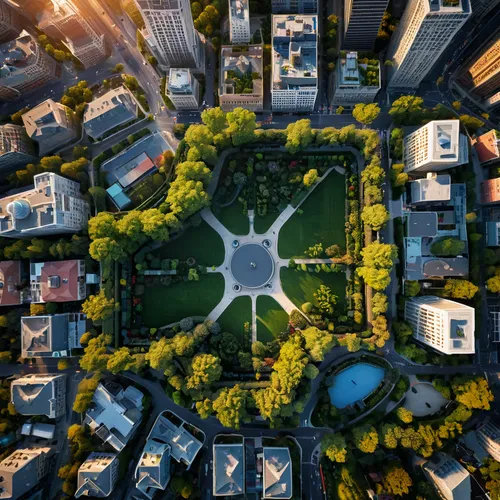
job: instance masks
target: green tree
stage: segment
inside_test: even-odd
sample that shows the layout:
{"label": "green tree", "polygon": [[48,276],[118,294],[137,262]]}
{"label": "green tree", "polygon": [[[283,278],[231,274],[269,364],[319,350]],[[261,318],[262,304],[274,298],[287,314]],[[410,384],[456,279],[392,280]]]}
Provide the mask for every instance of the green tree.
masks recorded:
{"label": "green tree", "polygon": [[106,238],[104,237],[115,238],[117,235],[117,231],[115,225],[115,218],[111,213],[107,212],[102,212],[93,217],[89,220],[88,227],[89,236],[93,240],[100,238]]}
{"label": "green tree", "polygon": [[404,123],[409,124],[409,122],[416,119],[418,122],[423,112],[423,99],[420,97],[408,95],[409,96],[402,96],[394,101],[389,112],[389,114],[397,125],[400,125]]}
{"label": "green tree", "polygon": [[390,221],[390,215],[384,205],[380,204],[376,204],[371,206],[365,206],[362,212],[361,217],[364,223],[371,227],[374,231],[380,231],[386,224],[389,219]]}
{"label": "green tree", "polygon": [[200,418],[205,419],[212,415],[213,411],[213,407],[212,402],[210,399],[207,398],[202,401],[197,401],[196,404],[196,409],[200,417]]}
{"label": "green tree", "polygon": [[82,305],[82,312],[86,314],[87,318],[94,322],[98,322],[106,319],[112,316],[113,312],[119,308],[119,304],[115,304],[114,298],[107,298],[103,289],[101,289],[98,295],[90,295]]}
{"label": "green tree", "polygon": [[79,180],[78,174],[84,171],[87,166],[89,162],[86,158],[81,158],[70,162],[61,164],[61,174],[74,179]]}
{"label": "green tree", "polygon": [[413,483],[409,475],[403,467],[395,465],[391,467],[385,472],[384,477],[384,484],[387,492],[393,495],[399,496],[408,495],[411,487]]}
{"label": "green tree", "polygon": [[459,119],[461,123],[471,134],[476,132],[477,130],[483,126],[484,126],[484,122],[481,120],[475,117],[469,115],[463,114],[464,115],[460,115]]}
{"label": "green tree", "polygon": [[394,424],[386,423],[382,425],[379,435],[379,438],[382,445],[389,449],[393,449],[397,448],[399,440],[401,436],[401,428]]}
{"label": "green tree", "polygon": [[374,241],[360,251],[363,258],[363,265],[367,267],[382,269],[391,269],[397,258],[398,253],[397,246],[390,244],[385,244],[378,241]]}
{"label": "green tree", "polygon": [[201,117],[202,121],[208,128],[213,135],[219,134],[225,129],[226,125],[226,114],[221,108],[217,107],[215,108],[206,109],[202,112]]}
{"label": "green tree", "polygon": [[451,279],[446,281],[445,285],[444,290],[445,295],[452,298],[469,300],[472,299],[479,289],[478,287],[469,281],[465,280]]}
{"label": "green tree", "polygon": [[438,256],[455,256],[459,255],[463,253],[465,249],[465,242],[453,237],[447,237],[436,241],[431,245],[430,250],[433,255]]}
{"label": "green tree", "polygon": [[316,327],[310,327],[305,329],[301,332],[305,342],[305,348],[311,358],[315,362],[320,362],[324,360],[324,356],[335,346],[335,340],[333,335],[327,331],[321,330]]}
{"label": "green tree", "polygon": [[209,129],[206,125],[191,125],[188,129],[186,133],[184,138],[187,144],[191,147],[195,147],[201,145],[211,145],[213,142],[213,135]]}
{"label": "green tree", "polygon": [[315,169],[310,169],[303,177],[303,182],[304,186],[309,188],[310,187],[317,181],[318,177],[318,171]]}
{"label": "green tree", "polygon": [[130,353],[130,350],[126,347],[122,347],[110,355],[107,362],[107,370],[114,374],[116,374],[120,372],[129,370],[134,363],[134,359]]}
{"label": "green tree", "polygon": [[390,271],[387,269],[377,269],[369,267],[359,267],[357,270],[358,275],[362,277],[367,285],[378,291],[382,291],[389,285],[391,280],[390,275]]}
{"label": "green tree", "polygon": [[122,73],[124,69],[124,65],[121,63],[117,63],[111,70],[112,73]]}
{"label": "green tree", "polygon": [[102,371],[106,369],[109,356],[107,353],[107,347],[112,343],[112,337],[106,334],[102,334],[94,338],[90,339],[87,346],[84,350],[84,354],[80,359],[80,367],[88,372]]}
{"label": "green tree", "polygon": [[152,208],[144,211],[140,215],[144,234],[148,237],[156,241],[167,241],[169,238],[169,230],[165,219],[165,215],[156,208]]}
{"label": "green tree", "polygon": [[236,147],[254,140],[256,124],[256,118],[255,113],[243,108],[239,107],[226,114],[228,125],[227,130],[231,138],[234,147]]}
{"label": "green tree", "polygon": [[420,292],[421,288],[419,281],[415,281],[410,280],[406,281],[405,280],[404,289],[404,294],[408,297],[413,297],[417,296]]}
{"label": "green tree", "polygon": [[462,105],[461,101],[457,100],[451,103],[453,108],[457,111],[459,111],[460,110]]}
{"label": "green tree", "polygon": [[182,177],[186,179],[203,182],[208,184],[211,178],[211,173],[204,163],[200,161],[185,161],[185,162],[178,164],[176,168],[176,173],[178,177]]}
{"label": "green tree", "polygon": [[187,380],[187,388],[197,390],[202,388],[218,380],[222,373],[222,368],[219,358],[210,354],[198,354],[193,358],[190,369],[190,374]]}
{"label": "green tree", "polygon": [[452,389],[455,395],[456,401],[462,404],[469,409],[490,410],[490,404],[494,399],[493,395],[488,386],[488,383],[486,379],[481,377],[470,378],[466,377],[457,377],[452,380]]}
{"label": "green tree", "polygon": [[223,426],[236,429],[240,429],[240,423],[247,415],[247,403],[248,391],[241,389],[238,384],[233,387],[222,389],[217,397],[213,402],[213,409],[218,419]]}
{"label": "green tree", "polygon": [[361,103],[355,105],[353,112],[353,117],[359,122],[365,125],[369,125],[377,118],[380,113],[380,107],[376,103],[372,103],[366,104]]}
{"label": "green tree", "polygon": [[107,238],[99,238],[95,240],[90,244],[89,251],[90,255],[94,260],[101,261],[105,261],[106,259],[110,259],[114,261],[119,261],[125,259],[126,253],[123,249],[118,242],[110,238],[106,237]]}
{"label": "green tree", "polygon": [[352,431],[355,446],[364,453],[374,453],[378,445],[378,435],[375,428],[369,424],[365,424],[360,426],[354,427]]}
{"label": "green tree", "polygon": [[289,153],[294,154],[298,152],[299,150],[307,148],[312,142],[314,137],[311,127],[311,123],[309,119],[302,119],[288,125],[286,131],[287,137],[286,148]]}
{"label": "green tree", "polygon": [[489,292],[496,293],[500,293],[500,275],[495,275],[487,280],[486,283],[486,287]]}
{"label": "green tree", "polygon": [[378,292],[373,295],[372,300],[372,312],[375,316],[386,313],[388,308],[387,296],[385,294]]}
{"label": "green tree", "polygon": [[361,346],[361,338],[359,338],[356,334],[352,333],[352,334],[349,333],[345,335],[345,341],[347,349],[350,352],[356,352],[360,350]]}
{"label": "green tree", "polygon": [[174,354],[174,349],[170,342],[163,336],[158,342],[152,342],[150,348],[145,357],[153,369],[160,371],[167,375],[172,375],[175,370],[175,366],[173,362]]}
{"label": "green tree", "polygon": [[332,462],[345,463],[347,459],[347,448],[346,441],[343,435],[339,434],[331,434],[327,433],[329,434],[325,434],[321,442],[321,452],[327,456]]}
{"label": "green tree", "polygon": [[399,407],[396,413],[399,419],[403,422],[408,424],[412,422],[413,420],[413,413],[409,410],[403,407]]}

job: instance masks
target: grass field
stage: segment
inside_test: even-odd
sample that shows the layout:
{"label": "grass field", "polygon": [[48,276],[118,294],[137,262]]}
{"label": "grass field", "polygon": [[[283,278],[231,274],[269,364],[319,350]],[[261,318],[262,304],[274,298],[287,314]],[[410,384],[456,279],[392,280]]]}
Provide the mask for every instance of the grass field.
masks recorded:
{"label": "grass field", "polygon": [[191,227],[184,232],[180,237],[166,244],[155,252],[160,258],[173,258],[185,260],[191,257],[195,258],[197,263],[209,267],[213,265],[217,266],[222,264],[224,260],[224,247],[223,242],[219,234],[204,221],[197,227]]}
{"label": "grass field", "polygon": [[285,331],[288,323],[288,315],[273,297],[266,296],[258,296],[256,302],[257,324],[257,339],[263,342],[272,341],[277,337],[279,333]]}
{"label": "grass field", "polygon": [[345,247],[345,177],[335,171],[331,171],[326,178],[316,187],[314,191],[300,207],[302,214],[294,213],[281,229],[278,242],[278,252],[281,258],[295,258],[305,257],[305,250],[317,243],[322,243],[324,249],[333,244],[338,244]]}
{"label": "grass field", "polygon": [[243,205],[236,200],[228,207],[221,208],[219,214],[214,214],[221,223],[231,232],[236,235],[247,235],[249,232],[249,217],[243,214]]}
{"label": "grass field", "polygon": [[265,216],[261,216],[255,215],[254,222],[254,229],[257,234],[262,234],[266,233],[277,218],[280,214],[277,212],[268,212]]}
{"label": "grass field", "polygon": [[180,320],[189,316],[206,316],[222,299],[224,291],[224,279],[221,273],[211,273],[200,276],[200,281],[184,281],[168,287],[146,287],[142,297],[143,305],[142,316],[147,327],[160,327]]}
{"label": "grass field", "polygon": [[251,298],[248,296],[241,296],[234,299],[231,303],[217,320],[221,327],[222,331],[231,333],[236,336],[242,345],[242,346],[251,343],[251,339],[245,339],[244,323],[249,321],[251,329],[252,318],[251,305]]}

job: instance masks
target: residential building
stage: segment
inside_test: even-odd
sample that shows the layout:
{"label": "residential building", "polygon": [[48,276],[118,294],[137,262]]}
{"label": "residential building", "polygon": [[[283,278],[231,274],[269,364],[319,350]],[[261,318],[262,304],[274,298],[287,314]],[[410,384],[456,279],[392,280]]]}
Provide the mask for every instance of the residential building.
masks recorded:
{"label": "residential building", "polygon": [[387,58],[393,61],[392,75],[388,86],[388,90],[403,89],[415,89],[427,75],[446,48],[471,14],[470,1],[464,0],[409,0],[407,7],[399,25],[390,42]]}
{"label": "residential building", "polygon": [[169,75],[166,84],[166,94],[169,98],[177,110],[188,109],[198,110],[200,102],[200,86],[198,81],[189,69],[171,68],[169,71]]}
{"label": "residential building", "polygon": [[490,97],[484,100],[484,104],[487,109],[491,109],[495,108],[500,105],[500,90]]}
{"label": "residential building", "polygon": [[290,499],[292,496],[292,464],[289,449],[285,447],[263,447],[263,499]]}
{"label": "residential building", "polygon": [[227,112],[231,111],[238,107],[242,107],[254,112],[263,112],[263,97],[264,93],[263,84],[263,49],[261,45],[250,45],[243,50],[229,46],[223,46],[221,50],[221,58],[219,94],[220,107]]}
{"label": "residential building", "polygon": [[38,156],[44,156],[76,140],[78,135],[77,124],[73,110],[51,99],[49,99],[23,114],[22,118],[26,132],[31,139],[38,143]]}
{"label": "residential building", "polygon": [[25,300],[25,294],[23,291],[24,286],[23,285],[22,266],[20,261],[0,261],[0,306],[10,306],[22,304]]}
{"label": "residential building", "polygon": [[9,196],[0,199],[0,236],[11,238],[30,238],[47,234],[54,235],[66,233],[75,233],[83,229],[87,226],[90,211],[88,203],[84,200],[80,192],[79,183],[51,172],[34,175],[34,188]]}
{"label": "residential building", "polygon": [[440,497],[446,500],[471,500],[471,484],[469,472],[456,460],[452,457],[440,452],[434,455],[431,459],[425,462],[422,468],[427,478],[433,485],[436,489]]}
{"label": "residential building", "polygon": [[318,7],[317,0],[272,0],[272,14],[318,14]]}
{"label": "residential building", "polygon": [[419,205],[423,203],[428,203],[445,201],[449,201],[451,198],[451,178],[449,174],[444,174],[428,173],[426,178],[417,179],[411,182],[410,186],[411,194],[410,202],[414,205]]}
{"label": "residential building", "polygon": [[346,0],[344,11],[344,36],[342,44],[343,48],[349,50],[373,50],[376,38],[385,12],[388,4],[388,0]]}
{"label": "residential building", "polygon": [[62,374],[43,374],[29,374],[12,381],[11,386],[11,401],[17,412],[22,415],[44,415],[50,418],[58,418],[65,414],[66,406],[66,375]]}
{"label": "residential building", "polygon": [[228,496],[243,495],[245,492],[245,452],[243,444],[213,444],[213,496]]}
{"label": "residential building", "polygon": [[492,419],[487,419],[481,424],[479,426],[475,431],[478,442],[487,453],[496,461],[500,461],[500,428]]}
{"label": "residential building", "polygon": [[4,43],[15,39],[23,29],[23,25],[26,21],[17,11],[6,2],[0,2],[0,43]]}
{"label": "residential building", "polygon": [[30,264],[31,299],[32,303],[36,303],[80,301],[86,299],[86,285],[85,262],[83,259],[79,260],[73,259],[74,260],[56,261]]}
{"label": "residential building", "polygon": [[22,126],[11,124],[0,125],[0,173],[7,174],[13,172],[19,167],[24,166],[28,163],[36,163],[37,159],[35,155],[35,149]]}
{"label": "residential building", "polygon": [[485,204],[489,204],[496,203],[500,202],[500,178],[495,178],[493,179],[487,179],[481,183],[481,203]]}
{"label": "residential building", "polygon": [[153,439],[148,439],[140,458],[135,471],[136,488],[144,494],[147,498],[152,499],[156,492],[165,490],[171,476],[170,471],[171,459],[169,444],[161,443]]}
{"label": "residential building", "polygon": [[472,16],[477,20],[482,18],[500,4],[500,0],[471,0]]}
{"label": "residential building", "polygon": [[189,0],[135,0],[145,22],[147,35],[146,40],[164,68],[177,67],[194,69],[203,72],[203,45],[198,34],[195,30]]}
{"label": "residential building", "polygon": [[134,98],[129,90],[122,86],[106,93],[88,104],[84,112],[83,125],[87,134],[94,140],[102,138],[106,134],[136,119],[138,112],[138,107]]}
{"label": "residential building", "polygon": [[246,44],[250,43],[251,34],[250,31],[250,21],[248,0],[229,0],[229,18],[230,40],[231,44]]}
{"label": "residential building", "polygon": [[55,357],[55,358],[72,356],[72,350],[76,348],[81,348],[80,338],[87,330],[86,316],[79,313],[64,313],[62,314],[40,316],[25,316],[21,317],[21,341],[22,357]]}
{"label": "residential building", "polygon": [[486,246],[500,246],[500,222],[494,221],[489,221],[485,223],[486,227]]}
{"label": "residential building", "polygon": [[82,464],[78,471],[78,478],[77,489],[75,493],[75,498],[79,498],[83,496],[87,496],[101,498],[107,497],[111,494],[118,479],[119,467],[119,462],[118,455],[113,453],[92,452]]}
{"label": "residential building", "polygon": [[48,440],[54,439],[55,432],[56,426],[53,424],[33,423],[29,420],[25,423],[24,423],[21,429],[21,434],[25,436],[31,436]]}
{"label": "residential building", "polygon": [[272,22],[273,35],[272,40],[273,45],[272,52],[272,80],[271,84],[272,110],[276,112],[313,112],[318,90],[317,51],[317,24],[318,19],[316,15],[272,15]]}
{"label": "residential building", "polygon": [[46,11],[39,23],[39,27],[49,36],[64,42],[74,56],[79,59],[85,68],[91,67],[107,59],[108,53],[104,34],[100,33],[98,27],[93,25],[93,21],[91,16],[87,17],[77,6],[72,0],[51,0],[51,8]]}
{"label": "residential building", "polygon": [[451,168],[468,162],[468,140],[466,136],[460,133],[460,124],[459,120],[434,120],[419,128],[415,131],[405,136],[404,143],[403,162],[405,166],[405,172],[410,173],[418,172],[439,171]]}
{"label": "residential building", "polygon": [[142,399],[144,395],[137,389],[131,386],[124,389],[119,384],[108,382],[104,384],[99,383],[93,397],[91,408],[87,410],[84,421],[84,424],[88,425],[92,434],[96,434],[104,443],[107,443],[119,452],[123,449],[138,429],[142,420]]}
{"label": "residential building", "polygon": [[474,354],[475,350],[474,337],[475,320],[474,315],[474,308],[443,298],[431,295],[415,297],[405,303],[405,320],[412,326],[414,339],[444,354]]}
{"label": "residential building", "polygon": [[358,52],[347,52],[345,57],[339,57],[337,64],[337,70],[333,100],[333,104],[338,105],[342,105],[353,106],[358,103],[370,103],[374,101],[376,96],[380,89],[380,64],[378,60],[372,61],[377,64],[363,63],[358,63]]}
{"label": "residential building", "polygon": [[481,135],[475,139],[471,140],[474,147],[480,163],[486,165],[492,164],[500,160],[500,133],[496,130],[490,130],[490,131]]}
{"label": "residential building", "polygon": [[0,499],[8,499],[15,500],[22,497],[36,487],[42,478],[46,476],[49,472],[51,459],[56,452],[53,448],[46,446],[32,446],[17,449],[0,463]]}
{"label": "residential building", "polygon": [[37,43],[33,37],[26,31],[22,31],[18,38],[9,42],[0,45],[0,100],[13,100],[34,90],[39,87],[48,83],[56,79],[57,62],[48,55]]}

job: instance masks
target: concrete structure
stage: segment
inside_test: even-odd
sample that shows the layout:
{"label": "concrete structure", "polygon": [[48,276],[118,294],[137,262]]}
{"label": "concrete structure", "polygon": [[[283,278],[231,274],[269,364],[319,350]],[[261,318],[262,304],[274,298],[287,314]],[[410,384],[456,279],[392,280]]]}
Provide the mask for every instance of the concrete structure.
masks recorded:
{"label": "concrete structure", "polygon": [[16,38],[22,30],[23,23],[27,22],[19,13],[6,2],[0,2],[0,43],[4,43],[12,40]]}
{"label": "concrete structure", "polygon": [[54,438],[56,426],[52,424],[35,423],[34,425],[30,420],[26,423],[22,425],[21,434],[27,436],[31,436],[44,439],[51,440]]}
{"label": "concrete structure", "polygon": [[442,174],[428,173],[426,178],[418,179],[410,183],[411,195],[411,203],[417,205],[424,203],[430,203],[434,202],[447,201],[451,199],[451,178],[449,174]]}
{"label": "concrete structure", "polygon": [[480,19],[482,18],[500,4],[500,0],[471,0],[472,16],[476,19]]}
{"label": "concrete structure", "polygon": [[290,499],[293,493],[292,484],[292,473],[293,475],[292,464],[289,449],[285,447],[263,447],[263,499]]}
{"label": "concrete structure", "polygon": [[490,179],[486,180],[481,183],[481,203],[485,204],[489,204],[496,203],[500,202],[500,178]]}
{"label": "concrete structure", "polygon": [[66,406],[66,375],[62,374],[29,374],[12,381],[11,386],[11,402],[15,407],[17,412],[22,415],[44,415],[50,418],[58,418],[65,414]]}
{"label": "concrete structure", "polygon": [[169,444],[161,443],[153,439],[148,439],[140,458],[135,471],[136,488],[144,494],[147,498],[152,499],[155,494],[158,490],[164,491],[170,479],[170,468],[171,462],[170,449]]}
{"label": "concrete structure", "polygon": [[475,432],[479,443],[490,456],[496,461],[500,461],[500,428],[492,419],[488,419],[478,426]]}
{"label": "concrete structure", "polygon": [[79,468],[77,489],[75,493],[75,498],[79,498],[83,496],[88,496],[101,498],[108,497],[112,492],[118,478],[119,466],[119,462],[118,455],[113,453],[92,452]]}
{"label": "concrete structure", "polygon": [[20,126],[12,124],[0,125],[0,173],[5,174],[13,172],[19,167],[24,166],[28,163],[36,163],[37,160],[34,146],[30,141],[26,134],[24,129]]}
{"label": "concrete structure", "polygon": [[318,7],[317,0],[272,0],[272,14],[318,14]]}
{"label": "concrete structure", "polygon": [[74,259],[73,260],[57,261],[41,263],[30,263],[31,299],[32,303],[60,302],[79,301],[86,299],[85,265],[85,261]]}
{"label": "concrete structure", "polygon": [[106,43],[104,34],[100,34],[98,28],[94,26],[92,18],[87,16],[79,10],[76,4],[71,0],[51,0],[51,9],[46,11],[39,23],[40,28],[48,35],[65,43],[73,55],[81,61],[85,68],[91,67],[103,61],[108,57]]}
{"label": "concrete structure", "polygon": [[219,95],[220,107],[226,112],[231,111],[238,107],[242,107],[251,111],[258,112],[262,112],[263,108],[264,91],[263,86],[264,82],[263,77],[263,50],[262,46],[252,45],[241,50],[228,46],[223,46],[221,50],[221,57]]}
{"label": "concrete structure", "polygon": [[10,306],[22,304],[25,300],[25,293],[23,293],[23,286],[22,267],[20,261],[0,261],[0,306]]}
{"label": "concrete structure", "polygon": [[229,0],[229,18],[230,40],[231,44],[249,44],[251,36],[250,29],[250,21],[248,0]]}
{"label": "concrete structure", "polygon": [[1,462],[0,463],[0,475],[2,479],[0,483],[0,499],[8,499],[15,500],[21,497],[37,486],[41,479],[49,473],[50,469],[50,460],[56,451],[50,447],[34,446],[30,447],[19,448]]}
{"label": "concrete structure", "polygon": [[272,110],[276,112],[313,112],[318,91],[317,52],[317,33],[318,19],[316,15],[272,15],[272,22],[272,79],[271,84]]}
{"label": "concrete structure", "polygon": [[433,485],[436,489],[440,497],[446,500],[471,500],[471,484],[469,472],[455,459],[440,452],[435,454],[433,458],[424,463],[422,468],[427,478]]}
{"label": "concrete structure", "polygon": [[137,104],[129,90],[122,86],[110,91],[88,104],[84,112],[83,125],[87,134],[94,139],[99,139],[109,132],[118,127],[129,123],[137,118],[138,108]]}
{"label": "concrete structure", "polygon": [[80,192],[79,183],[56,174],[47,172],[34,176],[34,188],[9,196],[0,199],[0,236],[11,238],[30,238],[47,234],[54,235],[66,233],[75,233],[84,229],[87,225],[90,211],[88,203],[84,200]]}
{"label": "concrete structure", "polygon": [[444,354],[474,354],[475,350],[474,339],[474,329],[475,325],[474,308],[449,300],[434,296],[420,296],[407,301],[405,305],[405,320],[412,326],[414,339]]}
{"label": "concrete structure", "polygon": [[[358,103],[370,103],[374,101],[377,94],[380,89],[380,63],[376,60],[376,66],[372,66],[364,63],[358,64],[358,52],[347,52],[346,57],[339,57],[337,64],[333,104],[338,105],[342,105],[353,106]],[[377,77],[367,77],[367,71],[377,73]]]}
{"label": "concrete structure", "polygon": [[72,349],[81,348],[80,339],[83,334],[87,331],[86,316],[79,313],[65,313],[61,314],[38,316],[23,316],[21,319],[21,348],[23,357],[67,357],[72,355]]}
{"label": "concrete structure", "polygon": [[127,387],[125,390],[118,384],[109,382],[105,384],[100,383],[95,391],[92,402],[92,407],[87,410],[84,421],[84,424],[88,425],[92,434],[96,434],[102,441],[109,444],[118,452],[122,450],[138,429],[142,419],[142,402],[143,394],[137,389],[131,386]]}
{"label": "concrete structure", "polygon": [[175,67],[195,69],[203,72],[203,63],[202,44],[198,34],[194,28],[189,0],[135,0],[145,22],[147,35],[146,40],[162,66],[166,68]]}
{"label": "concrete structure", "polygon": [[31,139],[38,143],[38,150],[39,156],[44,156],[76,140],[79,134],[77,125],[77,121],[73,110],[51,99],[49,99],[23,114],[22,118],[26,132]]}
{"label": "concrete structure", "polygon": [[486,246],[500,246],[500,222],[494,221],[489,221],[485,223],[486,229]]}
{"label": "concrete structure", "polygon": [[500,160],[500,132],[491,129],[489,132],[483,134],[477,138],[472,140],[472,144],[474,147],[480,163],[486,166],[494,163]]}
{"label": "concrete structure", "polygon": [[389,90],[417,88],[471,14],[471,10],[469,0],[461,0],[457,2],[445,0],[409,0],[407,7],[396,32],[392,37],[387,54],[387,59],[392,60],[394,65],[388,87]]}
{"label": "concrete structure", "polygon": [[213,496],[230,496],[241,495],[245,493],[245,452],[243,444],[213,444],[213,451],[214,460],[213,469]]}
{"label": "concrete structure", "polygon": [[407,173],[435,171],[439,171],[443,170],[467,163],[468,159],[468,140],[466,136],[460,133],[460,124],[459,120],[435,120],[421,127],[412,133],[405,136],[404,143],[403,162]]}
{"label": "concrete structure", "polygon": [[56,79],[57,62],[48,55],[37,43],[33,37],[27,32],[23,31],[17,39],[0,45],[0,100],[12,100],[30,92],[41,86],[46,84]]}
{"label": "concrete structure", "polygon": [[385,12],[388,4],[388,0],[346,0],[344,11],[344,38],[342,44],[342,49],[353,50],[373,50],[376,38]]}
{"label": "concrete structure", "polygon": [[171,68],[169,72],[168,81],[167,79],[165,92],[177,110],[190,109],[196,110],[199,108],[200,100],[200,86],[198,81],[189,69]]}

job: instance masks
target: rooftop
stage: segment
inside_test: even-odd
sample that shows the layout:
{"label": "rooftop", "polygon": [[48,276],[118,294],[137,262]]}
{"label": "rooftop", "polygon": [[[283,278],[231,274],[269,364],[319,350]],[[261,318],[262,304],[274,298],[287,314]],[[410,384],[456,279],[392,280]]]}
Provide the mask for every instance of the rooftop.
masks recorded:
{"label": "rooftop", "polygon": [[248,0],[230,0],[230,12],[231,18],[234,18],[244,20],[249,20],[249,11]]}
{"label": "rooftop", "polygon": [[112,492],[114,485],[114,480],[112,472],[112,467],[117,467],[118,455],[112,453],[92,452],[78,470],[78,487],[74,498],[79,498],[82,496],[108,496]]}
{"label": "rooftop", "polygon": [[372,69],[370,65],[370,73],[376,73],[375,77],[367,78],[367,69],[370,64],[363,63],[359,63],[358,57],[358,53],[353,51],[347,51],[344,57],[340,57],[338,61],[338,75],[339,81],[337,85],[341,88],[344,87],[352,87],[367,86],[380,87],[380,77],[379,73],[380,69],[380,64],[378,60]]}
{"label": "rooftop", "polygon": [[451,196],[451,178],[449,174],[442,174],[438,175],[434,174],[428,174],[427,178],[419,179],[416,180],[411,183],[411,203],[418,203],[440,201],[449,201]]}
{"label": "rooftop", "polygon": [[193,78],[194,78],[189,69],[174,68],[170,68],[168,79],[168,92],[175,95],[190,95],[194,93],[193,86]]}
{"label": "rooftop", "polygon": [[472,142],[478,156],[480,162],[482,163],[491,162],[500,159],[500,133],[495,130],[490,130],[490,131],[480,136],[476,139],[473,139]]}
{"label": "rooftop", "polygon": [[11,400],[15,407],[17,412],[22,415],[45,415],[49,416],[52,412],[51,408],[54,403],[54,391],[53,384],[56,379],[61,378],[65,378],[65,375],[51,374],[29,375],[21,377],[13,381],[11,385]]}
{"label": "rooftop", "polygon": [[428,145],[430,152],[430,157],[432,161],[444,161],[446,162],[459,161],[460,139],[460,120],[436,120],[430,122],[426,125],[430,139]]}
{"label": "rooftop", "polygon": [[215,444],[213,447],[214,461],[213,470],[214,480],[213,493],[217,496],[230,496],[243,494],[245,491],[245,477],[244,448],[244,444]]}
{"label": "rooftop", "polygon": [[490,179],[486,180],[481,183],[481,203],[495,203],[500,201],[500,178]]}
{"label": "rooftop", "polygon": [[446,497],[456,500],[469,500],[471,496],[470,474],[457,460],[443,453],[436,453],[433,458],[425,463],[423,467],[431,480],[439,490],[446,492]]}
{"label": "rooftop", "polygon": [[143,450],[135,471],[136,488],[145,494],[148,498],[152,498],[158,489],[163,490],[165,489],[170,478],[170,449],[169,444],[161,443],[153,439],[148,439]]}
{"label": "rooftop", "polygon": [[470,4],[469,0],[428,0],[429,8],[431,12],[462,13],[468,13],[471,11]]}
{"label": "rooftop", "polygon": [[263,50],[262,46],[249,46],[242,50],[235,47],[225,46],[221,50],[221,95],[229,94],[233,95],[238,94],[257,94],[261,96],[263,93],[263,81],[262,77],[263,67]]}
{"label": "rooftop", "polygon": [[438,216],[436,212],[411,212],[408,214],[407,231],[408,237],[435,237],[438,233]]}
{"label": "rooftop", "polygon": [[33,37],[24,29],[17,39],[11,41],[0,45],[0,86],[8,86],[15,87],[20,85],[27,77],[24,71],[25,68],[35,63],[36,59],[36,54],[39,49]]}
{"label": "rooftop", "polygon": [[292,497],[292,464],[289,449],[284,447],[263,447],[263,463],[264,461],[263,474],[264,478],[263,483],[263,498],[270,499],[288,499]]}
{"label": "rooftop", "polygon": [[22,283],[21,274],[21,261],[0,261],[0,306],[11,305],[17,305],[22,303],[21,290]]}

